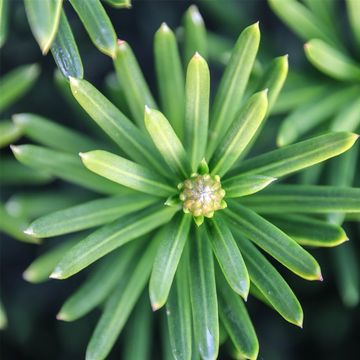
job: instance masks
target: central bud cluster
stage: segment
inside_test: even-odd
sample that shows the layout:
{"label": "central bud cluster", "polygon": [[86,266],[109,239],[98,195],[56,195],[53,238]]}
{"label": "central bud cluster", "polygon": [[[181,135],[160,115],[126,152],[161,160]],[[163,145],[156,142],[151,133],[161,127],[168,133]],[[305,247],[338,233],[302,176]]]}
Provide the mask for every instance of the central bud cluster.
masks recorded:
{"label": "central bud cluster", "polygon": [[183,211],[186,213],[190,213],[195,217],[206,217],[210,218],[213,217],[215,211],[226,207],[226,204],[224,200],[225,191],[221,188],[220,177],[216,175],[213,177],[208,174],[202,175],[196,173],[179,185],[181,191],[179,197],[183,204]]}

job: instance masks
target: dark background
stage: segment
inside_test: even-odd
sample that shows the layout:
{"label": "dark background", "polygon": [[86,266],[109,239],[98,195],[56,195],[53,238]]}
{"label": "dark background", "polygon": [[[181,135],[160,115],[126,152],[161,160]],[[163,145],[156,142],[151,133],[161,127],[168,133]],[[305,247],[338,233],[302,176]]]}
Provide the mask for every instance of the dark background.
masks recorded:
{"label": "dark background", "polygon": [[[76,287],[85,274],[80,274],[64,282],[52,281],[39,285],[32,285],[22,279],[22,272],[43,249],[36,246],[23,244],[1,235],[1,296],[8,313],[9,327],[1,333],[1,355],[4,360],[82,359],[89,339],[99,314],[95,312],[73,323],[64,323],[55,319],[55,315],[66,298]],[[300,329],[284,321],[279,315],[251,297],[247,305],[259,338],[260,346],[259,359],[273,360],[292,359],[360,359],[359,341],[360,327],[359,309],[345,308],[338,295],[332,268],[329,263],[331,249],[312,251],[322,267],[325,282],[307,282],[292,275],[284,269],[280,269],[298,296],[305,313],[304,329]],[[54,85],[53,76],[55,65],[51,55],[43,57],[29,29],[22,2],[12,0],[10,12],[9,37],[1,52],[0,70],[3,74],[20,65],[36,62],[41,65],[41,75],[33,90],[6,112],[2,117],[21,112],[32,112],[40,114],[82,131],[88,128],[75,116]],[[225,21],[209,11],[206,1],[196,1],[208,28],[215,32],[223,34],[234,42],[237,36],[244,27],[259,20],[262,34],[261,52],[272,57],[289,53],[290,69],[305,67],[306,63],[302,51],[303,44],[272,14],[265,1],[222,1],[224,7],[237,6],[232,18]],[[180,25],[182,14],[192,2],[178,0],[144,1],[136,0],[131,10],[117,10],[105,5],[119,38],[129,41],[152,89],[156,95],[156,86],[152,51],[153,35],[164,20],[173,30]],[[93,46],[73,10],[66,4],[65,8],[75,35],[84,64],[85,78],[99,88],[103,86],[105,76],[113,70],[111,60]],[[273,135],[280,118],[271,118],[266,140],[270,147],[275,145]],[[155,353],[149,358],[160,359],[160,337],[155,334],[152,346]],[[120,359],[122,340],[121,336],[109,359]],[[211,65],[212,87],[219,79],[221,68]],[[359,228],[351,227],[347,229],[351,239],[359,238]],[[6,200],[16,189],[2,189],[1,200]],[[226,352],[222,349],[219,359],[227,359]],[[345,14],[339,13],[339,27]]]}

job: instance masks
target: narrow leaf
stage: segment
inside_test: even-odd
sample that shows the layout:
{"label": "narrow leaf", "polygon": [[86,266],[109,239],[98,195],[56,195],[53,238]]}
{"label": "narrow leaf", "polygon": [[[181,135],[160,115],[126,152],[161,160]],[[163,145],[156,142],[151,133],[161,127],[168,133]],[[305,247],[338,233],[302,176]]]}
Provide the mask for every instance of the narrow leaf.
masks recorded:
{"label": "narrow leaf", "polygon": [[105,0],[108,4],[116,8],[130,8],[132,7],[131,0]]}
{"label": "narrow leaf", "polygon": [[275,185],[265,190],[260,194],[256,194],[248,197],[241,198],[241,203],[252,208],[257,212],[265,214],[280,213],[329,213],[338,211],[343,213],[352,212],[360,212],[360,189],[356,188],[346,188],[334,186],[306,185]]}
{"label": "narrow leaf", "polygon": [[151,304],[154,311],[159,309],[166,303],[179,261],[188,237],[192,216],[185,214],[179,214],[166,228],[163,233],[163,237],[161,238],[159,248],[156,255],[150,279],[149,288]]}
{"label": "narrow leaf", "polygon": [[343,107],[350,102],[358,97],[359,87],[355,86],[348,86],[345,88],[341,88],[326,95],[322,94],[301,106],[284,119],[280,127],[276,141],[279,147],[290,144],[299,139],[332,116]]}
{"label": "narrow leaf", "polygon": [[149,304],[149,300],[147,294],[143,294],[133,311],[132,315],[128,321],[125,330],[125,338],[122,356],[122,360],[131,360],[135,359],[140,360],[148,360],[152,352],[153,336],[154,338],[153,329],[154,329],[153,322],[154,318]]}
{"label": "narrow leaf", "polygon": [[232,234],[226,223],[218,216],[208,222],[209,236],[214,253],[218,261],[222,271],[227,281],[233,290],[240,295],[246,300],[249,292],[250,285],[250,281],[247,269],[242,256],[241,252],[240,252]]}
{"label": "narrow leaf", "polygon": [[252,323],[242,299],[231,289],[219,272],[217,272],[217,276],[219,307],[220,318],[235,348],[241,357],[249,359],[256,359],[258,354],[259,348],[258,340]]}
{"label": "narrow leaf", "polygon": [[347,13],[351,27],[354,37],[358,44],[360,44],[360,25],[358,20],[358,16],[360,12],[360,5],[359,1],[355,0],[346,0]]}
{"label": "narrow leaf", "polygon": [[355,307],[359,304],[360,298],[359,276],[360,268],[356,251],[353,243],[349,242],[349,243],[335,249],[331,252],[335,267],[335,275],[336,281],[340,291],[339,292],[343,302],[346,306],[351,307]]}
{"label": "narrow leaf", "polygon": [[75,131],[76,130],[69,129],[51,120],[38,115],[27,113],[23,113],[14,115],[13,115],[12,119],[19,129],[30,139],[42,145],[58,150],[71,153],[76,153],[93,149],[99,146],[98,143],[85,135]]}
{"label": "narrow leaf", "polygon": [[0,123],[0,148],[4,148],[10,144],[15,142],[21,137],[22,133],[21,129],[10,121],[8,120],[2,120]]}
{"label": "narrow leaf", "polygon": [[308,8],[312,11],[317,18],[322,20],[327,26],[328,28],[330,27],[334,28],[333,24],[336,20],[335,15],[336,8],[335,6],[336,2],[332,0],[319,1],[305,0],[304,1],[304,2]]}
{"label": "narrow leaf", "polygon": [[140,67],[130,46],[125,41],[119,40],[116,47],[116,51],[114,61],[115,70],[120,83],[127,84],[124,87],[124,94],[134,119],[138,126],[143,129],[144,127],[144,109],[146,105],[152,108],[157,108],[156,104],[150,91]]}
{"label": "narrow leaf", "polygon": [[39,239],[33,236],[28,235],[23,232],[27,225],[23,220],[16,217],[10,215],[3,206],[0,202],[0,232],[5,233],[17,240],[22,242],[38,244],[41,243]]}
{"label": "narrow leaf", "polygon": [[104,93],[115,106],[122,111],[123,114],[128,117],[131,117],[131,113],[125,98],[124,89],[124,84],[120,83],[117,77],[115,72],[112,72],[105,76],[104,85]]}
{"label": "narrow leaf", "polygon": [[196,5],[191,5],[185,13],[183,18],[184,36],[184,63],[186,67],[190,60],[195,53],[198,52],[206,58],[207,56],[207,39],[206,30],[205,26],[204,21]]}
{"label": "narrow leaf", "polygon": [[208,125],[209,111],[210,81],[210,75],[208,66],[205,59],[204,60],[197,52],[190,61],[187,69],[186,82],[186,101],[185,124],[185,137],[187,146],[189,153],[192,172],[196,171],[200,162],[204,157],[206,146]]}
{"label": "narrow leaf", "polygon": [[60,262],[51,276],[52,278],[63,279],[67,278],[83,269],[108,253],[130,241],[133,240],[170,221],[170,220],[178,209],[175,207],[165,207],[161,204],[147,208],[135,214],[125,216],[99,229],[80,242],[68,252]]}
{"label": "narrow leaf", "polygon": [[134,267],[125,286],[118,286],[110,297],[105,306],[104,311],[97,325],[88,345],[86,352],[86,360],[98,360],[106,358],[114,344],[117,338],[124,326],[128,318],[147,282],[155,254],[159,242],[156,238],[151,241]]}
{"label": "narrow leaf", "polygon": [[34,84],[40,73],[40,68],[36,63],[31,65],[23,65],[14,69],[1,78],[1,87],[2,93],[0,99],[0,112],[2,112],[29,91]]}
{"label": "narrow leaf", "polygon": [[229,205],[229,209],[225,210],[228,217],[244,236],[252,241],[297,275],[308,280],[318,280],[322,279],[319,265],[313,257],[293,240],[279,229],[263,218],[251,210],[243,206],[232,201]]}
{"label": "narrow leaf", "polygon": [[155,35],[154,44],[154,49],[155,61],[158,83],[161,104],[164,114],[169,120],[178,137],[182,140],[184,137],[184,110],[185,96],[184,89],[185,89],[183,73],[180,57],[175,35],[167,25],[163,23]]}
{"label": "narrow leaf", "polygon": [[7,211],[14,216],[21,217],[31,220],[49,213],[70,207],[82,202],[87,201],[94,198],[94,194],[85,190],[73,189],[68,187],[64,189],[42,190],[34,191],[18,192],[10,197],[5,204]]}
{"label": "narrow leaf", "polygon": [[36,185],[49,183],[53,180],[52,176],[46,172],[41,170],[35,170],[21,164],[17,160],[13,158],[9,158],[2,156],[1,159],[1,184],[9,186],[27,185]]}
{"label": "narrow leaf", "polygon": [[8,33],[8,22],[9,4],[9,0],[0,0],[0,48],[3,46],[6,41]]}
{"label": "narrow leaf", "polygon": [[268,104],[267,113],[270,114],[273,107],[284,85],[288,72],[288,55],[284,55],[273,59],[268,68],[259,81],[257,88],[257,91],[268,88],[268,95],[267,93],[268,100]]}
{"label": "narrow leaf", "polygon": [[86,167],[93,172],[103,177],[120,184],[135,190],[149,194],[162,197],[167,197],[173,194],[176,189],[169,185],[164,178],[160,176],[154,171],[136,163],[114,154],[100,150],[96,150],[85,153],[80,153],[81,160]]}
{"label": "narrow leaf", "polygon": [[360,80],[360,64],[355,63],[343,52],[329,45],[325,42],[319,39],[313,39],[304,45],[305,53],[309,61],[318,69],[327,75],[338,80],[347,81],[353,81]]}
{"label": "narrow leaf", "polygon": [[240,197],[256,193],[256,192],[260,191],[272,183],[276,178],[266,176],[256,175],[244,175],[240,174],[222,182],[222,186],[226,193],[226,197],[229,198]]}
{"label": "narrow leaf", "polygon": [[69,249],[77,243],[80,240],[77,236],[76,238],[64,242],[57,245],[35,259],[26,269],[23,274],[24,279],[31,283],[40,283],[44,282],[48,280],[50,275],[60,260]]}
{"label": "narrow leaf", "polygon": [[303,318],[303,312],[300,303],[291,289],[284,279],[272,265],[250,241],[242,236],[239,231],[235,231],[235,238],[244,256],[251,280],[275,310],[286,320],[302,328]]}
{"label": "narrow leaf", "polygon": [[182,177],[186,177],[189,176],[189,167],[185,150],[181,142],[168,121],[160,111],[154,110],[146,107],[145,112],[145,125],[155,145],[170,168],[178,175]]}
{"label": "narrow leaf", "polygon": [[149,163],[161,173],[165,173],[161,163],[154,152],[152,144],[134,125],[131,121],[127,118],[105,97],[94,87],[85,80],[70,78],[71,91],[76,99],[83,108],[115,143],[132,159],[144,165],[148,165]]}
{"label": "narrow leaf", "polygon": [[280,57],[275,58],[270,64],[266,71],[262,75],[257,84],[256,91],[259,91],[263,89],[268,89],[267,97],[268,101],[267,112],[265,118],[260,125],[257,130],[255,134],[252,138],[250,142],[242,153],[240,158],[245,158],[253,146],[265,125],[268,117],[277,99],[286,79],[288,72],[288,54]]}
{"label": "narrow leaf", "polygon": [[[357,164],[358,157],[359,153],[359,144],[357,143],[351,149],[340,156],[334,159],[330,162],[329,167],[327,183],[330,185],[340,187],[350,187],[354,183],[358,171]],[[345,218],[345,214],[342,212],[327,214],[327,220],[333,224],[340,225],[344,222]]]}
{"label": "narrow leaf", "polygon": [[60,20],[60,16],[62,8],[63,0],[24,0],[25,9],[31,30],[39,45],[44,55],[48,52],[52,43],[55,38],[58,28]]}
{"label": "narrow leaf", "polygon": [[[229,175],[234,175],[238,174],[247,175],[260,175],[274,177],[279,177],[287,175],[318,163],[342,153],[351,148],[359,136],[351,133],[340,132],[338,133],[330,133],[316,137],[291,145],[257,156],[245,161],[239,166],[233,169]],[[227,181],[232,181],[233,177]]]}
{"label": "narrow leaf", "polygon": [[272,108],[271,114],[274,115],[279,114],[283,114],[291,111],[304,104],[309,102],[316,98],[319,99],[321,94],[327,94],[328,90],[328,85],[307,84],[303,84],[294,86],[288,86],[291,71],[285,84],[284,89],[280,94],[277,100]]}
{"label": "narrow leaf", "polygon": [[268,0],[270,7],[283,22],[301,38],[306,41],[312,38],[320,38],[332,44],[338,45],[336,38],[332,36],[333,32],[329,31],[325,24],[311,11],[303,4],[296,0]]}
{"label": "narrow leaf", "polygon": [[102,5],[99,0],[89,0],[85,1],[81,0],[70,0],[71,5],[75,10],[80,18],[89,36],[94,44],[100,51],[113,58],[115,57],[116,45],[117,37],[112,24]]}
{"label": "narrow leaf", "polygon": [[58,67],[62,73],[66,78],[72,77],[81,78],[83,77],[83,67],[81,58],[70,26],[67,19],[66,15],[64,11],[62,11],[60,19],[59,29],[58,30],[55,38],[51,46],[51,51],[55,61]]}
{"label": "narrow leaf", "polygon": [[241,106],[242,100],[255,59],[258,50],[260,39],[260,33],[258,23],[256,23],[243,30],[238,39],[232,52],[231,57],[226,68],[218,89],[211,112],[212,116],[210,124],[209,135],[209,141],[207,151],[207,159],[209,160],[214,152],[219,142],[235,119]]}
{"label": "narrow leaf", "polygon": [[346,233],[340,226],[328,223],[322,220],[313,219],[305,216],[297,215],[281,214],[283,215],[272,215],[266,217],[271,223],[278,227],[301,245],[309,246],[330,247],[336,246],[348,240]]}
{"label": "narrow leaf", "polygon": [[73,321],[78,319],[85,315],[98,306],[101,305],[114,288],[116,286],[125,286],[127,279],[129,267],[133,262],[135,255],[145,243],[139,239],[114,252],[102,260],[82,284],[65,302],[57,315],[57,319],[65,321]]}
{"label": "narrow leaf", "polygon": [[216,359],[218,355],[219,337],[219,331],[218,308],[216,290],[214,267],[212,251],[206,233],[204,226],[195,229],[195,237],[191,239],[190,258],[190,291],[192,307],[193,320],[195,340],[196,347],[202,359]]}
{"label": "narrow leaf", "polygon": [[31,223],[26,232],[40,237],[49,237],[56,236],[90,228],[105,224],[123,216],[142,209],[156,201],[156,198],[151,197],[141,194],[136,194],[124,195],[94,200],[62,210],[42,216]]}
{"label": "narrow leaf", "polygon": [[1,330],[6,329],[8,322],[8,321],[5,309],[1,300],[0,301],[0,328]]}
{"label": "narrow leaf", "polygon": [[264,90],[255,94],[246,102],[237,115],[235,119],[225,135],[221,140],[215,153],[210,162],[210,167],[212,170],[212,174],[224,175],[233,165],[249,143],[264,119],[267,109],[267,90]]}
{"label": "narrow leaf", "polygon": [[333,131],[345,131],[356,132],[360,127],[360,100],[358,97],[355,101],[349,102],[347,106],[344,106],[342,110],[337,114],[331,122],[330,129]]}
{"label": "narrow leaf", "polygon": [[18,161],[36,170],[45,171],[50,174],[64,180],[81,186],[100,193],[109,194],[123,193],[125,188],[88,171],[83,166],[78,156],[73,155],[33,145],[22,145],[20,146],[13,146],[11,147],[14,154]]}
{"label": "narrow leaf", "polygon": [[166,312],[168,328],[169,340],[171,347],[171,352],[175,360],[192,360],[192,330],[191,307],[189,288],[189,247],[188,242],[184,250],[178,267],[176,272],[175,279],[170,292],[166,305]]}

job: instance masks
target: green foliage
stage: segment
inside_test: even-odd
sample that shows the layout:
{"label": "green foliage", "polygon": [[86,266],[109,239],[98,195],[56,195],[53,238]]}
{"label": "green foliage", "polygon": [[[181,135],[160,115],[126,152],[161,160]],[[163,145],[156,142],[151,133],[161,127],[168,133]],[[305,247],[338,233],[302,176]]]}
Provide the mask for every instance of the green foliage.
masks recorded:
{"label": "green foliage", "polygon": [[[348,0],[344,2],[322,1],[307,1],[303,4],[296,0],[287,1],[279,0],[269,0],[270,5],[275,13],[299,36],[306,41],[304,48],[305,55],[309,61],[323,76],[319,76],[314,86],[314,80],[307,76],[305,71],[289,81],[288,87],[285,87],[283,99],[279,99],[282,104],[288,103],[287,107],[280,106],[280,110],[289,112],[281,125],[277,138],[277,143],[282,146],[319,131],[319,127],[336,131],[347,131],[358,132],[360,128],[360,109],[359,105],[360,81],[360,59],[358,55],[358,48],[360,37],[358,16],[360,8],[358,0]],[[359,151],[355,149],[336,160],[330,163],[330,167],[318,167],[306,171],[301,179],[305,183],[315,184],[320,182],[320,175],[326,174],[326,184],[348,187],[354,183],[354,173],[360,171],[356,156],[352,155]],[[360,301],[360,283],[355,275],[360,267],[358,259],[348,250],[334,250],[334,259],[335,273],[338,279],[340,293],[345,305],[354,306]],[[341,225],[345,219],[343,214],[334,212],[328,215],[327,220],[332,224]],[[338,21],[337,13],[342,5],[345,9],[348,21],[340,27],[334,26]],[[346,251],[349,257],[349,261],[338,262]],[[352,37],[349,42],[345,39],[349,32]],[[352,245],[348,244],[342,249],[350,249]],[[325,199],[319,199],[321,204]],[[338,239],[342,238],[339,234]]]}
{"label": "green foliage", "polygon": [[1,84],[2,94],[0,98],[0,111],[2,112],[6,108],[10,106],[18,99],[26,93],[34,84],[39,75],[40,70],[37,64],[33,64],[31,65],[24,65],[15,69],[1,78]]}
{"label": "green foliage", "polygon": [[57,30],[59,25],[62,6],[62,0],[25,0],[24,2],[27,15],[30,26],[34,36],[36,39],[43,53],[46,54],[50,48],[52,43],[55,38]]}
{"label": "green foliage", "polygon": [[[15,127],[40,146],[32,144],[12,146],[13,153],[20,162],[34,169],[89,190],[93,198],[44,214],[30,224],[23,236],[51,237],[88,229],[92,230],[54,248],[30,265],[23,276],[31,282],[42,282],[48,274],[55,279],[66,279],[95,264],[89,276],[80,288],[74,292],[61,308],[58,319],[72,322],[99,306],[102,312],[86,351],[86,360],[99,360],[107,357],[138,302],[145,320],[145,331],[134,344],[146,344],[145,337],[149,336],[148,297],[140,297],[149,282],[150,303],[154,311],[166,306],[171,353],[177,359],[214,359],[218,357],[220,342],[228,338],[238,357],[256,359],[259,351],[258,339],[243,300],[253,293],[289,322],[302,327],[303,313],[299,302],[287,283],[257,247],[305,280],[323,280],[319,264],[301,245],[334,246],[347,239],[340,223],[328,224],[317,215],[360,213],[360,189],[344,187],[340,182],[331,186],[271,184],[281,178],[343,153],[353,146],[358,136],[349,132],[329,133],[246,159],[266,119],[270,115],[285,80],[288,68],[286,56],[275,58],[256,84],[249,81],[260,42],[259,23],[247,27],[239,36],[214,97],[214,104],[210,103],[210,73],[206,59],[206,29],[196,7],[191,7],[184,16],[184,62],[182,66],[175,36],[164,23],[156,34],[154,46],[161,108],[157,106],[129,43],[118,41],[100,2],[70,0],[97,47],[113,58],[118,85],[125,108],[119,109],[83,77],[82,63],[63,14],[58,34],[52,46],[54,56],[62,72],[69,80],[71,92],[78,103],[113,142],[108,145],[31,114],[14,116]],[[357,91],[350,86],[335,100],[339,102]],[[130,326],[134,334],[140,331],[138,314],[134,312],[135,320]],[[301,10],[303,24],[311,23],[306,11]],[[291,143],[296,136],[289,132],[282,143]],[[119,146],[110,152],[103,147]],[[95,39],[99,27],[105,30]],[[183,67],[187,70],[184,80]]]}

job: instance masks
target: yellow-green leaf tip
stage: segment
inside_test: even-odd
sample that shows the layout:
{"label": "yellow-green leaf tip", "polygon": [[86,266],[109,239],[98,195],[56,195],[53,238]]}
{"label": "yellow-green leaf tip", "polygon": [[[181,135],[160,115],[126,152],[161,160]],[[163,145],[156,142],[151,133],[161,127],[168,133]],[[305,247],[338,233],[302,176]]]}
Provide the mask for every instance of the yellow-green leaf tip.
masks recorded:
{"label": "yellow-green leaf tip", "polygon": [[160,27],[160,30],[164,32],[169,32],[170,30],[169,26],[165,23],[167,22],[163,22]]}
{"label": "yellow-green leaf tip", "polygon": [[15,156],[20,153],[20,150],[18,146],[14,145],[10,145],[10,148],[13,153]]}
{"label": "yellow-green leaf tip", "polygon": [[117,49],[120,51],[124,51],[126,50],[128,46],[127,47],[127,42],[123,40],[119,39],[117,41]]}
{"label": "yellow-green leaf tip", "polygon": [[80,156],[81,160],[83,160],[87,158],[87,156],[88,158],[87,153],[79,152],[78,155]]}
{"label": "yellow-green leaf tip", "polygon": [[58,320],[65,321],[70,321],[70,318],[65,314],[67,313],[61,312],[61,309],[60,312],[56,315],[56,319]]}
{"label": "yellow-green leaf tip", "polygon": [[197,6],[195,5],[191,5],[188,10],[190,14],[191,18],[193,22],[199,24],[203,24],[203,22],[204,22],[202,17]]}
{"label": "yellow-green leaf tip", "polygon": [[35,236],[35,233],[31,227],[28,227],[28,228],[24,230],[24,233],[27,235],[31,236]]}
{"label": "yellow-green leaf tip", "polygon": [[71,87],[78,87],[79,83],[79,79],[78,79],[74,77],[69,76],[69,80]]}
{"label": "yellow-green leaf tip", "polygon": [[153,312],[157,311],[158,310],[163,306],[161,305],[160,304],[155,302],[151,302],[151,307]]}
{"label": "yellow-green leaf tip", "polygon": [[16,125],[20,127],[28,121],[28,116],[25,114],[15,114],[13,115],[12,116],[12,120],[15,124]]}
{"label": "yellow-green leaf tip", "polygon": [[22,275],[23,279],[27,281],[32,283],[34,278],[34,273],[30,270],[32,269],[26,269],[23,273]]}
{"label": "yellow-green leaf tip", "polygon": [[50,274],[49,278],[54,279],[62,279],[62,273],[59,269],[56,269]]}

